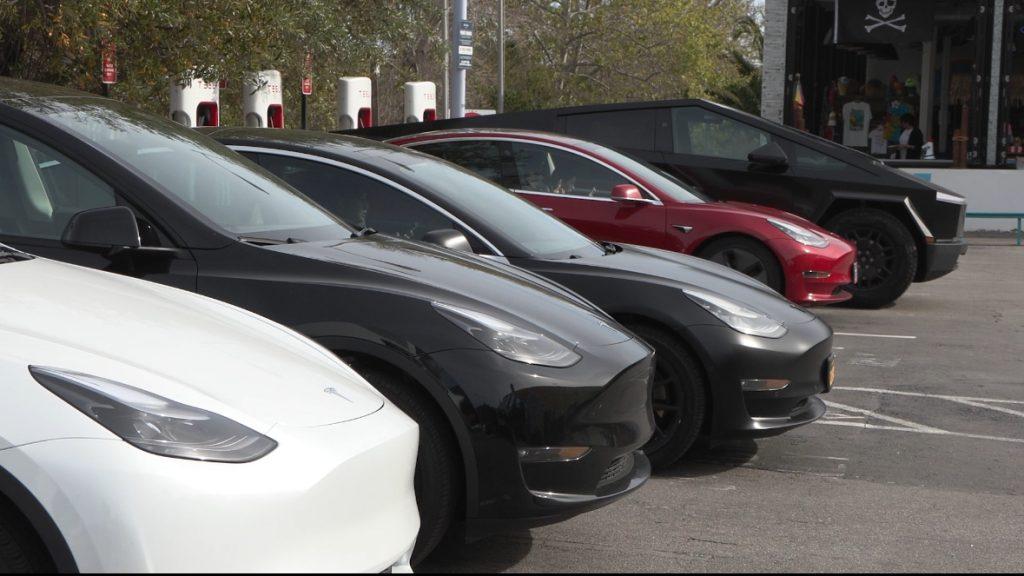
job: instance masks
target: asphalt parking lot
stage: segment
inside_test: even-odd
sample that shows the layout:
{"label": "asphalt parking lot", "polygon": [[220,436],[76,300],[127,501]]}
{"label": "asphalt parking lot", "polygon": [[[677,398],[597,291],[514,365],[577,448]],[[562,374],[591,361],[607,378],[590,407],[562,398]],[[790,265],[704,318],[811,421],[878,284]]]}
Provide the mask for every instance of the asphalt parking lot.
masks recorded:
{"label": "asphalt parking lot", "polygon": [[603,509],[557,525],[490,538],[434,558],[420,571],[547,571],[570,572],[635,571],[1020,571],[1024,566],[1024,305],[1024,250],[997,238],[974,240],[958,271],[933,283],[917,284],[891,308],[873,311],[834,308],[817,310],[836,332],[840,369],[836,390],[825,396],[830,410],[823,420],[782,436],[707,450],[654,477],[639,493]]}

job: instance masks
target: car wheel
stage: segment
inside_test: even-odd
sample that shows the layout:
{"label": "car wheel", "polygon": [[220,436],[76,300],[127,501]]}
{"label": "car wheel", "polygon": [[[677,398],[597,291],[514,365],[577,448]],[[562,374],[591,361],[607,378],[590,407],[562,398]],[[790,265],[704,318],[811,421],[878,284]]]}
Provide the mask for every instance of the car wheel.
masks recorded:
{"label": "car wheel", "polygon": [[418,423],[420,436],[414,483],[421,524],[412,559],[413,566],[425,559],[443,540],[454,520],[462,490],[462,475],[458,450],[448,422],[434,402],[426,393],[395,372],[371,368],[360,371],[364,378],[400,409]]}
{"label": "car wheel", "polygon": [[852,291],[853,296],[848,305],[861,308],[877,308],[895,301],[909,288],[916,274],[917,264],[917,246],[914,238],[901,221],[887,212],[876,209],[865,208],[843,212],[828,222],[826,228],[845,238],[856,246],[859,269],[859,279]]}
{"label": "car wheel", "polygon": [[643,449],[655,469],[664,469],[679,460],[693,444],[702,428],[707,408],[706,387],[703,375],[696,359],[672,336],[664,330],[644,324],[633,324],[628,327],[638,336],[654,348],[655,352],[654,378],[652,384],[652,400],[654,412],[655,433]]}
{"label": "car wheel", "polygon": [[55,568],[41,542],[18,511],[0,497],[0,574],[21,573],[53,573]]}
{"label": "car wheel", "polygon": [[767,285],[777,292],[783,293],[785,286],[783,273],[776,257],[765,245],[755,239],[742,237],[725,237],[709,243],[700,250],[698,256],[726,266],[743,273]]}

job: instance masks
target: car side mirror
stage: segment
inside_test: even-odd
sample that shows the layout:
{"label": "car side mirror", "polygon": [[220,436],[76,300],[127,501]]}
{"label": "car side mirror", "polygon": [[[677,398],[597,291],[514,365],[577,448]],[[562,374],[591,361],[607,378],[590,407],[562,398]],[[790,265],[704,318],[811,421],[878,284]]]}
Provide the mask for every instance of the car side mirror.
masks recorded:
{"label": "car side mirror", "polygon": [[454,229],[439,229],[428,232],[422,237],[422,241],[438,245],[450,249],[463,251],[472,253],[473,251],[469,241],[463,233]]}
{"label": "car side mirror", "polygon": [[137,249],[141,247],[140,231],[134,214],[128,207],[116,206],[83,211],[73,215],[62,233],[62,244],[71,247],[93,249]]}
{"label": "car side mirror", "polygon": [[611,193],[611,198],[617,202],[630,203],[640,202],[644,201],[643,196],[637,186],[630,184],[621,184],[613,186]]}
{"label": "car side mirror", "polygon": [[752,151],[748,155],[748,161],[752,164],[751,168],[758,168],[764,170],[773,170],[771,169],[783,170],[789,166],[788,157],[785,152],[777,142],[770,142]]}

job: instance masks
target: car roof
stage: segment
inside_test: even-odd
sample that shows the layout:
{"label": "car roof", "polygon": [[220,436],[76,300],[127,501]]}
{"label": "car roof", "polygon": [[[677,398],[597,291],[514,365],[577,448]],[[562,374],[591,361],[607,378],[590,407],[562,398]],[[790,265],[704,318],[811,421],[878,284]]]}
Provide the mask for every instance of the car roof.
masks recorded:
{"label": "car roof", "polygon": [[495,138],[509,138],[561,145],[594,154],[599,155],[604,151],[613,149],[605,145],[563,134],[537,130],[533,130],[509,128],[454,128],[426,132],[405,136],[397,137],[387,141],[409,141],[409,143],[424,143],[431,140],[452,139],[457,139],[461,137],[486,139],[490,137]]}
{"label": "car roof", "polygon": [[59,86],[31,81],[16,79],[8,77],[0,77],[0,102],[14,100],[45,98],[76,97],[83,97],[102,98],[102,96]]}

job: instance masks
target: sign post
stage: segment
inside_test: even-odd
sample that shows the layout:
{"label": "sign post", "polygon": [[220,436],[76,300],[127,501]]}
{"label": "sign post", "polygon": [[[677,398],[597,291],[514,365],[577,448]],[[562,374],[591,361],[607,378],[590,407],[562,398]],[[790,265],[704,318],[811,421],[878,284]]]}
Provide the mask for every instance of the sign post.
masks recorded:
{"label": "sign post", "polygon": [[455,65],[451,67],[451,97],[450,114],[452,118],[460,118],[464,116],[465,110],[466,86],[466,70],[472,66],[472,56],[473,24],[467,20],[468,10],[468,0],[454,0],[453,4],[452,25],[452,55]]}
{"label": "sign post", "polygon": [[109,85],[117,83],[116,47],[112,41],[107,40],[103,42],[101,49],[102,64],[101,71],[101,77],[103,96],[109,96]]}
{"label": "sign post", "polygon": [[307,129],[307,97],[312,94],[312,54],[307,52],[304,63],[303,71],[303,77],[301,83],[301,129]]}

